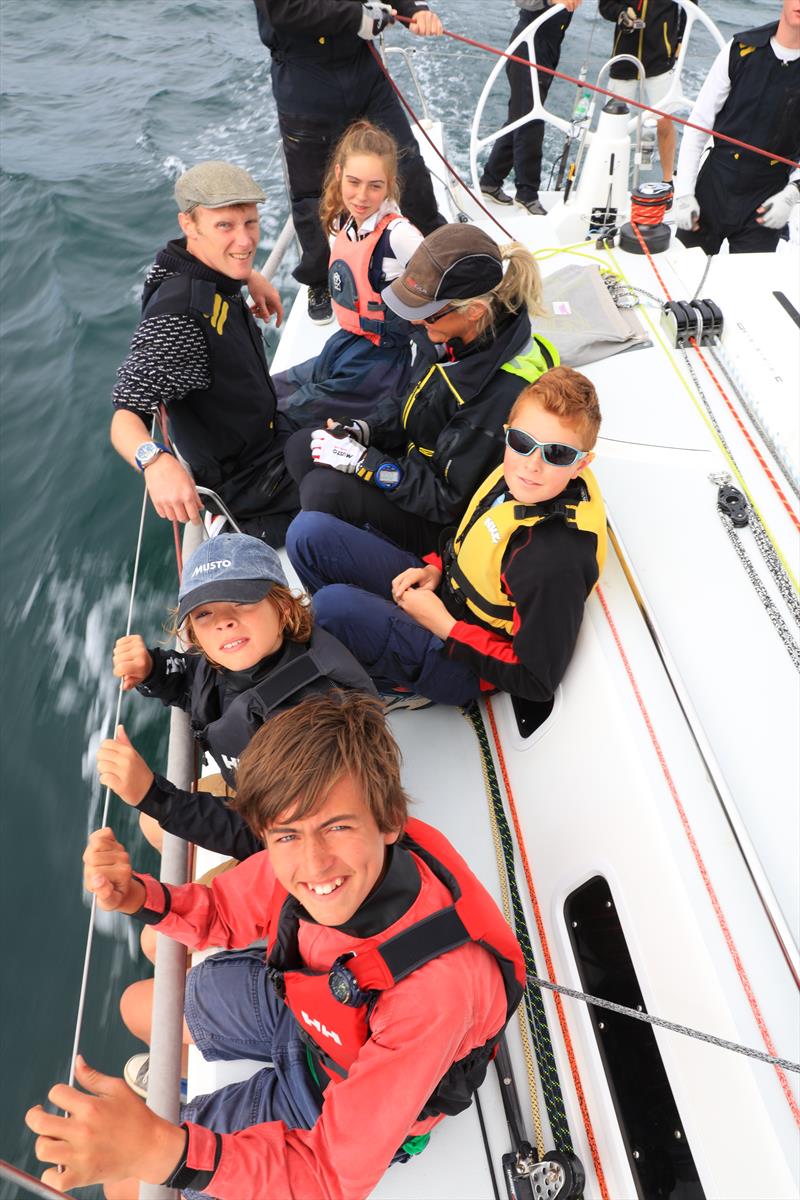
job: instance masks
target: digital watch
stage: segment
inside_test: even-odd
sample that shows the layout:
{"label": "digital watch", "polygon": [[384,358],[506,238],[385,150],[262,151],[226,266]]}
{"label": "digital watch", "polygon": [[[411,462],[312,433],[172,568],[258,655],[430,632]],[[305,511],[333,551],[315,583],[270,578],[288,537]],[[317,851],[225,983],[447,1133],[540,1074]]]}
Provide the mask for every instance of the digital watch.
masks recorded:
{"label": "digital watch", "polygon": [[380,464],[376,469],[374,473],[374,480],[376,485],[383,490],[392,490],[397,487],[403,477],[403,472],[401,468],[397,463],[391,461],[387,461]]}

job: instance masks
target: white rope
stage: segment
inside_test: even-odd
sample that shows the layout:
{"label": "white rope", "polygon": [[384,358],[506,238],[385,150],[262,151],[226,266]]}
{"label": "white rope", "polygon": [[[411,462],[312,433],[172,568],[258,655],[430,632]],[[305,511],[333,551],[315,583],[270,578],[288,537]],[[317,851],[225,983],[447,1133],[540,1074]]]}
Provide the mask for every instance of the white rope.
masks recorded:
{"label": "white rope", "polygon": [[[93,895],[91,905],[74,1037],[70,1061],[69,1085],[73,1086],[75,1078],[75,1061],[77,1056],[83,1020],[96,917],[96,895]],[[134,601],[137,583],[148,494],[145,486],[143,493],[135,558],[132,577],[125,637],[130,635],[132,624]],[[119,685],[114,726],[115,735],[120,720],[123,695],[124,677]],[[99,829],[106,826],[110,804],[111,788],[106,786],[101,823]]]}

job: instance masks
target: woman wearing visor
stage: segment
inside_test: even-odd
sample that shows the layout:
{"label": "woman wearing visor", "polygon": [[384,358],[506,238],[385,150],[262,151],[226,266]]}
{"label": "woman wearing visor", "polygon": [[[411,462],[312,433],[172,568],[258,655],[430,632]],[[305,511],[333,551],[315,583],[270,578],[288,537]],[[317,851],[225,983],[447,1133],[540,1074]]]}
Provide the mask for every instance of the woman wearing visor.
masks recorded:
{"label": "woman wearing visor", "polygon": [[426,237],[409,261],[404,273],[381,293],[389,308],[426,331],[425,350],[418,356],[408,395],[386,399],[366,420],[327,421],[327,428],[300,431],[287,442],[286,459],[289,470],[299,484],[302,510],[329,514],[356,526],[378,530],[403,549],[420,554],[436,546],[439,532],[459,519],[477,485],[503,458],[503,424],[520,390],[559,362],[556,349],[531,332],[531,316],[541,313],[541,281],[537,265],[528,250],[515,242],[502,248],[477,227],[449,223]]}
{"label": "woman wearing visor", "polygon": [[418,557],[371,532],[322,513],[301,512],[289,528],[286,547],[297,571],[313,598],[316,621],[345,644],[383,692],[396,693],[389,707],[422,707],[426,701],[464,705],[497,688],[536,702],[552,698],[574,651],[586,600],[598,581],[606,553],[606,523],[602,496],[589,468],[600,424],[600,410],[593,383],[571,368],[557,367],[523,390],[507,418],[504,459],[478,487],[452,537],[443,539],[441,552]]}

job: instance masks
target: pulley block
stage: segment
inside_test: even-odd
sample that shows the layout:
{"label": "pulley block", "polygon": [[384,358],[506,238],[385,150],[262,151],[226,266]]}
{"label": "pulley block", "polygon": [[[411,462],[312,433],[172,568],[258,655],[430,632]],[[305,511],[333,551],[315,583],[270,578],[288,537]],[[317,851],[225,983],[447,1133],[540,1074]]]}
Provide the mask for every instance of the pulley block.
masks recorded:
{"label": "pulley block", "polygon": [[524,1142],[518,1151],[503,1156],[502,1163],[509,1200],[578,1200],[582,1193],[585,1182],[585,1173],[581,1162],[574,1154],[551,1151],[540,1160],[536,1162],[534,1150]]}
{"label": "pulley block", "polygon": [[722,311],[714,301],[706,298],[701,300],[683,301],[668,301],[662,307],[662,325],[673,346],[680,349],[687,347],[691,338],[700,346],[712,345],[720,338],[724,324]]}
{"label": "pulley block", "polygon": [[748,525],[749,519],[747,500],[741,491],[729,484],[722,484],[718,489],[717,504],[724,515],[728,517],[736,528],[742,528]]}

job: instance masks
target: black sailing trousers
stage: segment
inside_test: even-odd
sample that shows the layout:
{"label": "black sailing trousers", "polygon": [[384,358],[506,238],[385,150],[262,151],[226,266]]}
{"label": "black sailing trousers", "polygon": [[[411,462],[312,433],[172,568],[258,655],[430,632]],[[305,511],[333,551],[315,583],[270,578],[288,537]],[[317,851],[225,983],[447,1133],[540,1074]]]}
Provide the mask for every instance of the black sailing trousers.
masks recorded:
{"label": "black sailing trousers", "polygon": [[348,124],[364,117],[389,132],[396,139],[400,152],[401,207],[404,215],[426,235],[446,221],[437,210],[431,181],[403,108],[364,41],[351,50],[326,53],[323,46],[319,57],[303,57],[273,52],[272,83],[284,149],[295,230],[301,246],[301,260],[293,275],[300,283],[318,286],[326,285],[330,247],[320,224],[319,205],[324,175],[332,149]]}

